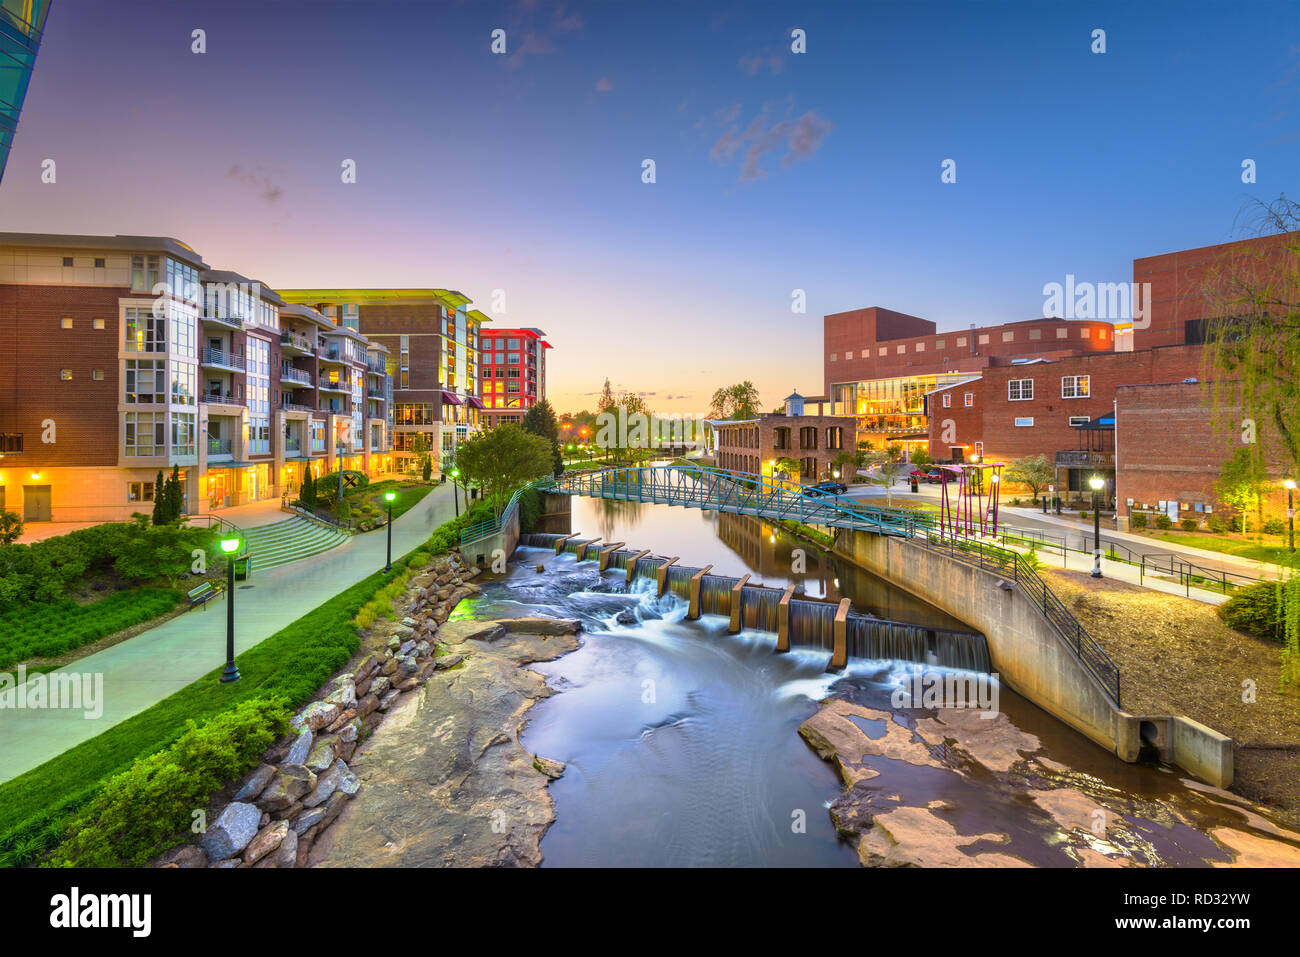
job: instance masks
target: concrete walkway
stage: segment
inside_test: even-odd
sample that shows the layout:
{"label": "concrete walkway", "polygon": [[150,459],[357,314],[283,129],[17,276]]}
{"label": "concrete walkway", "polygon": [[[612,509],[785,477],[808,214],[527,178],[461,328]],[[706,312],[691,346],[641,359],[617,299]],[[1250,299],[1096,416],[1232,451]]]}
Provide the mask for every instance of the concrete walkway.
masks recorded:
{"label": "concrete walkway", "polygon": [[[141,634],[57,670],[59,674],[103,676],[103,714],[88,720],[81,710],[34,710],[0,706],[0,780],[9,780],[157,703],[224,663],[227,595],[209,602],[205,610],[192,610]],[[338,593],[384,567],[386,555],[386,533],[381,530],[353,537],[348,543],[319,555],[255,575],[235,588],[236,654],[242,653]],[[453,517],[452,487],[438,486],[393,523],[393,556],[398,557],[426,541],[437,527]]]}

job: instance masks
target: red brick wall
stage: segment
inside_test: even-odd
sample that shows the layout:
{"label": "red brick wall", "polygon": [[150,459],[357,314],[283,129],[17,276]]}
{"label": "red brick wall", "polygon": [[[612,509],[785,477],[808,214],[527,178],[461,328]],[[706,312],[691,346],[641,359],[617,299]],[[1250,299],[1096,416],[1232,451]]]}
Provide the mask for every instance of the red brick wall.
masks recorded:
{"label": "red brick wall", "polygon": [[[1094,421],[1112,413],[1118,387],[1136,383],[1173,382],[1204,375],[1204,350],[1194,345],[1146,351],[1073,356],[1058,361],[986,368],[978,384],[976,410],[932,408],[930,419],[930,453],[937,458],[949,458],[949,445],[966,445],[970,454],[976,441],[984,442],[983,459],[1008,461],[1037,453],[1053,457],[1056,451],[1077,448],[1080,436],[1069,424],[1069,417],[1087,415]],[[1087,374],[1090,378],[1090,394],[1088,398],[1062,399],[1061,377]],[[1034,398],[1028,401],[1007,399],[1010,379],[1034,379]],[[944,441],[944,420],[954,421],[956,442]],[[1016,427],[1015,418],[1034,417],[1033,427]],[[952,388],[954,407],[961,403],[957,394],[971,389],[960,385]]]}
{"label": "red brick wall", "polygon": [[[1295,276],[1294,246],[1300,238],[1300,233],[1293,232],[1243,241],[1204,247],[1135,259],[1133,265],[1134,283],[1151,283],[1151,311],[1149,327],[1134,329],[1134,349],[1142,349],[1185,343],[1185,321],[1214,317],[1222,310],[1216,306],[1214,292],[1206,287],[1217,285],[1216,274],[1262,275],[1267,271],[1286,270]],[[1292,247],[1290,266],[1282,260],[1288,246]]]}
{"label": "red brick wall", "polygon": [[[819,478],[832,467],[833,460],[845,451],[856,452],[856,419],[845,416],[790,416],[766,414],[760,417],[760,422],[718,427],[718,467],[737,471],[763,472],[768,463],[778,458],[791,458],[796,460],[815,459],[815,468],[804,475],[804,479]],[[816,448],[801,448],[801,429],[816,428]],[[827,429],[839,429],[840,448],[827,448]],[[776,449],[778,429],[789,429],[789,448]]]}
{"label": "red brick wall", "polygon": [[[834,383],[946,372],[977,372],[1001,358],[1042,356],[1047,354],[1108,353],[1113,349],[1113,325],[1105,321],[1038,319],[987,327],[935,332],[933,322],[874,308],[830,315],[824,318],[824,377],[827,394]],[[1066,330],[1066,337],[1058,338],[1058,330]],[[881,330],[886,330],[892,335],[887,339]]]}
{"label": "red brick wall", "polygon": [[[67,466],[116,466],[118,455],[118,423],[119,367],[117,356],[120,331],[118,299],[132,295],[127,288],[0,284],[0,432],[24,433],[24,455],[7,457],[6,465],[42,467]],[[42,420],[55,420],[57,442],[50,444],[41,443]],[[65,317],[73,318],[72,330],[61,329],[60,320]],[[93,330],[92,319],[104,319],[104,330]],[[72,369],[71,381],[61,380],[60,369]],[[93,369],[103,370],[103,381],[92,380]]]}
{"label": "red brick wall", "polygon": [[[1241,413],[1236,407],[1216,410],[1211,385],[1204,381],[1192,384],[1174,383],[1121,386],[1117,391],[1119,402],[1117,425],[1117,493],[1121,518],[1129,514],[1128,500],[1154,508],[1162,500],[1178,500],[1189,517],[1205,518],[1189,508],[1194,503],[1211,504],[1216,512],[1232,512],[1220,505],[1215,488],[1224,463],[1242,446]],[[1257,436],[1264,440],[1263,454],[1279,487],[1265,509],[1266,516],[1285,512],[1285,494],[1279,485],[1284,475],[1283,458],[1265,436]]]}

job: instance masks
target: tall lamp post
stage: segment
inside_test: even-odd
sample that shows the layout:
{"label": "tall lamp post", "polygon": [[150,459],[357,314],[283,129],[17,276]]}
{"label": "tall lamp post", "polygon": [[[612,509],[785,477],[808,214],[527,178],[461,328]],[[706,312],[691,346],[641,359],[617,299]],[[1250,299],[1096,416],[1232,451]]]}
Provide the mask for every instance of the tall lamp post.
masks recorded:
{"label": "tall lamp post", "polygon": [[392,565],[391,559],[392,545],[392,505],[397,493],[393,491],[384,492],[384,497],[387,503],[387,559],[385,571],[391,571]]}
{"label": "tall lamp post", "polygon": [[458,519],[459,515],[458,488],[458,481],[459,469],[454,467],[450,472],[453,482],[453,492],[455,507],[455,514]]}
{"label": "tall lamp post", "polygon": [[1089,484],[1092,490],[1092,502],[1094,517],[1094,567],[1091,573],[1092,578],[1102,578],[1100,541],[1099,532],[1099,493],[1104,485],[1104,479],[1098,475],[1094,475],[1089,479]]}
{"label": "tall lamp post", "polygon": [[235,554],[241,543],[237,536],[220,539],[221,550],[227,555],[228,577],[227,612],[227,661],[220,678],[221,683],[229,683],[239,680],[240,676],[234,661],[234,622]]}
{"label": "tall lamp post", "polygon": [[1289,534],[1289,550],[1295,553],[1294,522],[1294,492],[1297,487],[1297,482],[1292,479],[1286,479],[1283,483],[1287,490],[1288,507],[1287,512],[1288,516]]}

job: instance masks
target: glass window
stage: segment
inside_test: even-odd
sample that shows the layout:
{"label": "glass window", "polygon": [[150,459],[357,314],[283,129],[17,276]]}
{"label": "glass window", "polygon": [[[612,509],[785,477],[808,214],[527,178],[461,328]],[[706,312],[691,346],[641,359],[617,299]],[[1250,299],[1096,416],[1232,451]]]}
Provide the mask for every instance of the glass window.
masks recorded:
{"label": "glass window", "polygon": [[160,258],[155,255],[132,255],[131,260],[131,290],[139,292],[151,292],[159,282],[160,276]]}
{"label": "glass window", "polygon": [[164,375],[165,363],[160,360],[129,360],[125,360],[124,401],[128,404],[163,404],[166,400],[166,392]]}
{"label": "glass window", "polygon": [[165,454],[165,432],[166,418],[165,413],[145,413],[127,412],[125,416],[125,455],[142,457],[161,455]]}
{"label": "glass window", "polygon": [[134,307],[126,307],[124,311],[125,315],[125,350],[135,352],[166,352],[166,318],[153,315],[152,308]]}
{"label": "glass window", "polygon": [[1062,398],[1088,397],[1090,393],[1090,387],[1089,376],[1068,376],[1062,377]]}
{"label": "glass window", "polygon": [[1033,379],[1008,380],[1008,400],[1013,401],[1024,401],[1033,399]]}

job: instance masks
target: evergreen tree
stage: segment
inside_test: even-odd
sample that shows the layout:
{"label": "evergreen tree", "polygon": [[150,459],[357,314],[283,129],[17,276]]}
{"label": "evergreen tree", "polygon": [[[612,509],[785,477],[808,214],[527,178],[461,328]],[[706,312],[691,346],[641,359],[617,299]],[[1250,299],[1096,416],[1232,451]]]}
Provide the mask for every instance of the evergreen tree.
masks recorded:
{"label": "evergreen tree", "polygon": [[309,471],[305,476],[300,493],[299,499],[304,505],[313,506],[316,504],[315,481]]}
{"label": "evergreen tree", "polygon": [[174,465],[168,481],[167,523],[177,523],[182,515],[183,507],[183,493],[178,466]]}
{"label": "evergreen tree", "polygon": [[163,472],[159,470],[156,476],[153,493],[154,503],[153,502],[152,525],[161,525],[166,523],[165,486]]}
{"label": "evergreen tree", "polygon": [[425,482],[431,481],[432,464],[431,456],[427,454],[423,455],[422,468],[422,477]]}

